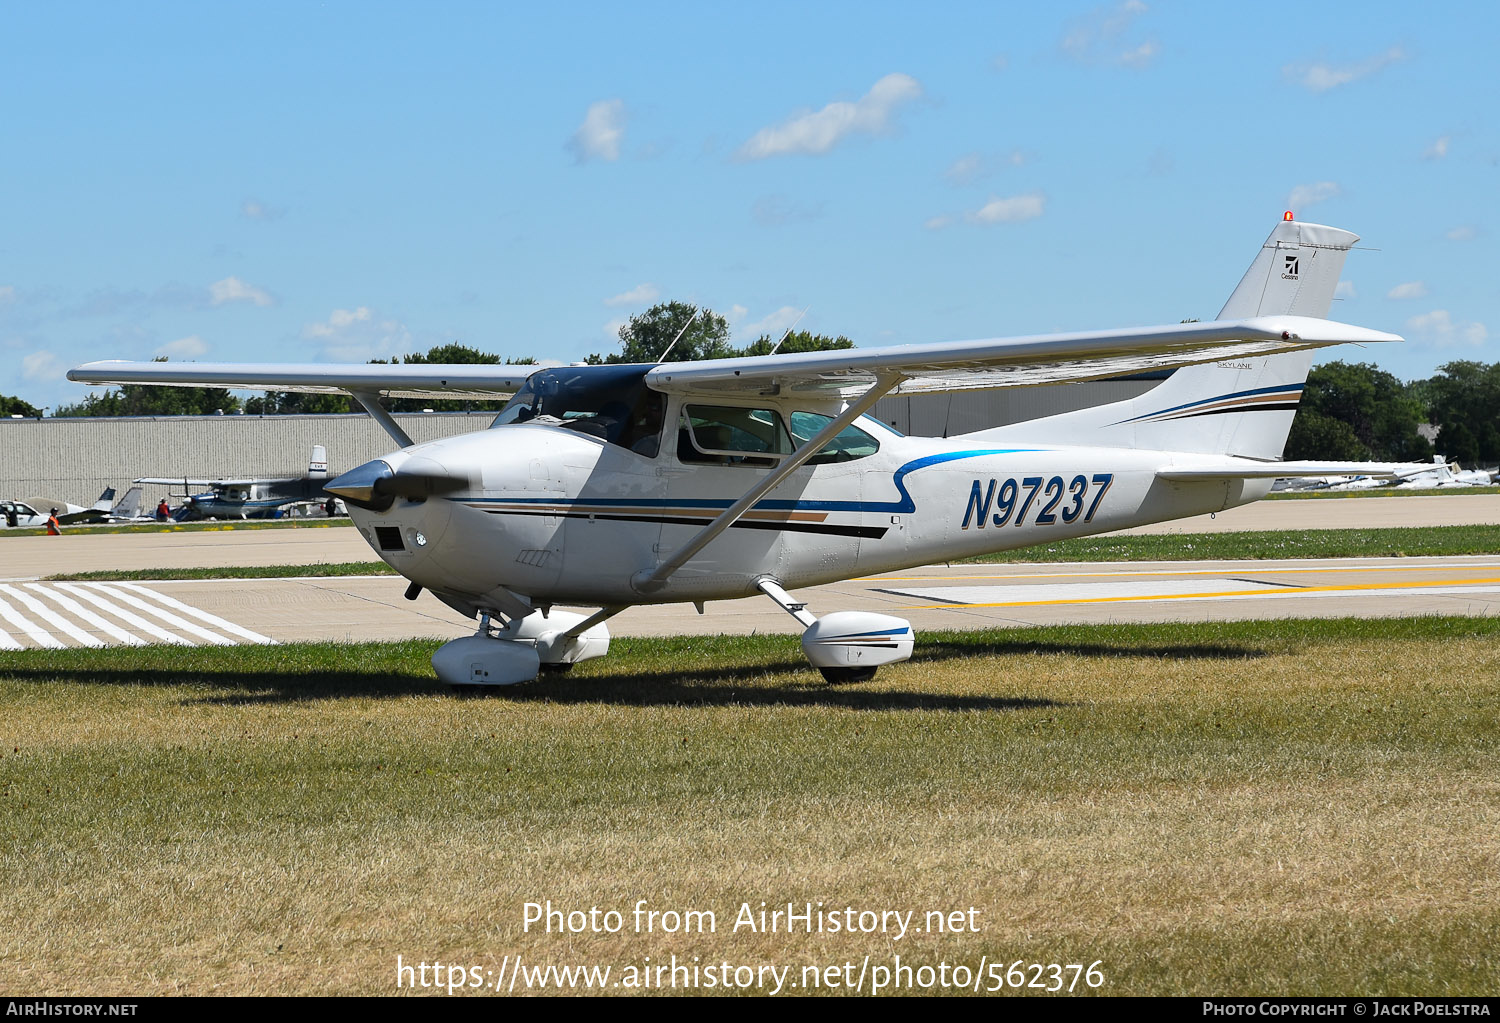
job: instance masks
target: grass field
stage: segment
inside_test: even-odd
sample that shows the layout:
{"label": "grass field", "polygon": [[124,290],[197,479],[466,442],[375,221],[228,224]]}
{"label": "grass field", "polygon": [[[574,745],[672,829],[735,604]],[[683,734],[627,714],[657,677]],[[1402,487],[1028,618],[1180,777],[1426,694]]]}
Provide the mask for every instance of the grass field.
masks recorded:
{"label": "grass field", "polygon": [[[392,993],[396,958],[498,969],[508,954],[539,964],[628,965],[682,958],[800,967],[862,962],[976,966],[987,960],[1100,964],[1105,993],[1494,993],[1500,981],[1500,621],[1468,618],[1061,628],[923,635],[916,658],[861,686],[827,688],[806,665],[794,639],[779,637],[617,641],[611,655],[560,677],[478,698],[458,698],[437,687],[427,662],[433,643],[0,653],[0,989],[8,993]],[[979,933],[882,935],[732,933],[736,908],[765,901],[880,910],[978,910]],[[620,909],[628,923],[619,935],[523,933],[523,904],[547,900],[564,909]],[[714,910],[716,933],[631,934],[629,910],[642,898],[654,909]]]}

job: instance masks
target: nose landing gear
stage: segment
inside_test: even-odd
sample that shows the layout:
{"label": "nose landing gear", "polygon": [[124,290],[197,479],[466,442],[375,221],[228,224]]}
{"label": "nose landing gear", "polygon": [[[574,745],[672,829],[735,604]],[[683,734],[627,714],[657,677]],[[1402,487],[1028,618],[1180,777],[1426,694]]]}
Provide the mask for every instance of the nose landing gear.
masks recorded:
{"label": "nose landing gear", "polygon": [[498,628],[491,624],[492,612],[482,610],[477,633],[446,643],[433,654],[432,664],[440,680],[464,692],[477,687],[511,685],[532,681],[543,669],[567,671],[575,662],[607,654],[610,634],[604,624],[574,613],[549,609],[510,619]]}

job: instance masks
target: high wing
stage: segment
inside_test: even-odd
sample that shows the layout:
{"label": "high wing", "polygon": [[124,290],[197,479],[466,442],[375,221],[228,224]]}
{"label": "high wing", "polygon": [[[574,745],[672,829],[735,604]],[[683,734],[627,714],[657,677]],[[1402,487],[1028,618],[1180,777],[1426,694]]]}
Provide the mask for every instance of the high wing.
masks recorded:
{"label": "high wing", "polygon": [[[1283,315],[1149,327],[661,364],[646,374],[650,387],[671,392],[734,394],[801,392],[831,400],[863,393],[878,380],[896,379],[895,393],[1003,388],[1088,380],[1210,361],[1254,357],[1350,342],[1370,343],[1400,341],[1397,335],[1323,319]],[[91,384],[155,384],[336,393],[483,398],[515,392],[538,366],[341,364],[335,365],[93,362],[70,370],[68,379]]]}
{"label": "high wing", "polygon": [[379,393],[397,397],[493,398],[497,394],[514,393],[539,366],[330,364],[180,363],[102,361],[80,366],[68,372],[68,379],[89,384],[145,384],[216,387],[239,390],[274,390],[308,393]]}
{"label": "high wing", "polygon": [[209,486],[226,482],[222,480],[214,479],[188,478],[180,477],[139,478],[132,480],[134,484],[196,486]]}
{"label": "high wing", "polygon": [[1402,341],[1398,335],[1312,317],[1279,315],[1161,326],[877,348],[830,351],[659,365],[645,377],[650,386],[668,392],[733,394],[790,393],[820,394],[829,399],[861,394],[879,381],[897,381],[890,393],[906,393],[990,389],[1082,381],[1201,363],[1264,356],[1351,342],[1373,343]]}

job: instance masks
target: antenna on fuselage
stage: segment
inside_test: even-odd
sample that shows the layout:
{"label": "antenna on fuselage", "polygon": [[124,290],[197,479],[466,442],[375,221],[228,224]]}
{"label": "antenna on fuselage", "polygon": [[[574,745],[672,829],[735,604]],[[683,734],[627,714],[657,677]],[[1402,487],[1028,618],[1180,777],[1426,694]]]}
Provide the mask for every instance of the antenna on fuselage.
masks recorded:
{"label": "antenna on fuselage", "polygon": [[774,356],[781,345],[792,332],[810,308],[810,305],[805,307],[791,325],[786,329],[769,354]]}
{"label": "antenna on fuselage", "polygon": [[694,307],[692,315],[684,326],[673,340],[657,359],[658,362],[662,362],[685,333],[697,317],[700,311],[699,307]]}

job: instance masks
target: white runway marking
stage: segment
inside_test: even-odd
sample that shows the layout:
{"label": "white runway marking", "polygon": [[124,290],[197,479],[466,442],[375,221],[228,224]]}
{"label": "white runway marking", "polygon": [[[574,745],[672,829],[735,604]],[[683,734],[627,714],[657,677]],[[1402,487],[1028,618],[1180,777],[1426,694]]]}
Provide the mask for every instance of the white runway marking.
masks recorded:
{"label": "white runway marking", "polygon": [[0,582],[0,626],[0,649],[67,648],[54,632],[81,646],[98,647],[113,645],[143,646],[154,641],[187,646],[210,644],[224,646],[240,643],[275,644],[276,640],[156,591],[153,587],[129,582],[90,582],[80,583],[31,581],[18,586]]}
{"label": "white runway marking", "polygon": [[2,597],[0,597],[0,616],[27,635],[37,645],[49,648],[63,648],[63,644],[54,637],[45,629],[32,622]]}
{"label": "white runway marking", "polygon": [[152,589],[131,582],[121,582],[114,585],[122,588],[137,592],[207,623],[221,630],[240,637],[253,643],[265,645],[275,645],[276,641],[264,635],[239,626],[220,617],[216,616]]}
{"label": "white runway marking", "polygon": [[40,583],[26,583],[26,587],[44,596],[60,605],[64,610],[116,640],[127,645],[140,646],[146,645],[146,641],[123,630],[75,601],[70,597]]}
{"label": "white runway marking", "polygon": [[0,585],[0,592],[9,595],[24,605],[29,610],[60,631],[66,634],[82,646],[99,647],[105,645],[84,630],[75,625],[65,617],[59,614],[32,595],[10,585]]}
{"label": "white runway marking", "polygon": [[115,584],[96,582],[83,583],[83,585],[145,612],[165,622],[172,627],[188,633],[208,643],[221,646],[234,645],[232,641],[218,634],[202,628],[185,619],[120,588]]}
{"label": "white runway marking", "polygon": [[73,583],[57,583],[59,588],[84,599],[104,611],[122,620],[136,629],[160,641],[177,645],[194,645],[187,640],[175,634],[162,629],[134,614],[105,601],[101,596]]}

